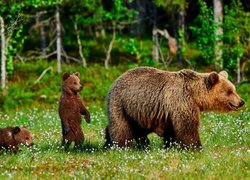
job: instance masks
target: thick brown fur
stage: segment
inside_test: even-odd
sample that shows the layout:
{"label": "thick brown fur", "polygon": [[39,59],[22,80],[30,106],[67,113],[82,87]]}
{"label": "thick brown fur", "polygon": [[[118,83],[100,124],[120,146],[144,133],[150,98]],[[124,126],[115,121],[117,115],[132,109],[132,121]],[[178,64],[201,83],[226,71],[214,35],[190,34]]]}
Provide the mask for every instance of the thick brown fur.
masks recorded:
{"label": "thick brown fur", "polygon": [[200,115],[200,111],[219,111],[226,112],[236,110],[244,104],[244,103],[237,93],[233,84],[227,78],[227,73],[223,71],[219,73],[214,72],[208,73],[198,73],[194,71],[186,69],[176,72],[171,72],[145,67],[140,67],[126,72],[116,80],[110,89],[107,96],[107,105],[108,125],[106,129],[106,146],[111,145],[115,142],[121,147],[130,145],[130,141],[134,139],[137,141],[141,139],[148,141],[147,136],[149,133],[154,132],[161,137],[163,137],[167,147],[173,142],[179,143],[182,147],[200,148],[202,147],[199,135]]}
{"label": "thick brown fur", "polygon": [[22,144],[28,147],[32,145],[33,143],[32,139],[32,135],[30,131],[28,129],[21,127],[15,126],[17,127],[8,127],[0,129],[0,149],[6,149],[16,153],[18,150],[18,145],[21,144]]}
{"label": "thick brown fur", "polygon": [[80,72],[79,74],[78,72],[71,75],[67,73],[64,73],[62,77],[63,81],[62,86],[62,92],[59,104],[59,115],[61,119],[62,129],[62,136],[63,134],[62,145],[66,147],[67,149],[72,142],[76,143],[75,144],[75,148],[81,146],[84,140],[84,135],[82,131],[81,124],[81,115],[84,115],[85,117],[86,122],[89,123],[90,121],[90,114],[84,105],[80,96],[78,92],[82,90],[82,86],[80,83]]}

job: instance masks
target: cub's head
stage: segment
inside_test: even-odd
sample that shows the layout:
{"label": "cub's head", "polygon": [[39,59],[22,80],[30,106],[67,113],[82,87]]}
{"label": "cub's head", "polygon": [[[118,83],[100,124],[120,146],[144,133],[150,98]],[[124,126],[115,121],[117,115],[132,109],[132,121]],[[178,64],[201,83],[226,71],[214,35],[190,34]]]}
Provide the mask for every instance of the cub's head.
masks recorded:
{"label": "cub's head", "polygon": [[208,91],[208,95],[209,95],[208,99],[210,106],[209,110],[216,110],[224,112],[232,111],[236,111],[237,110],[242,106],[244,105],[244,102],[241,97],[237,94],[235,86],[228,80],[228,75],[226,71],[221,71],[220,73],[212,72],[208,74],[209,75],[205,77],[205,83]]}
{"label": "cub's head", "polygon": [[12,133],[15,140],[19,145],[20,143],[24,145],[29,147],[29,146],[33,145],[32,136],[31,132],[25,128],[19,127],[17,126],[13,128]]}
{"label": "cub's head", "polygon": [[78,94],[76,93],[82,90],[82,85],[80,83],[80,74],[81,73],[77,72],[71,75],[69,73],[65,72],[66,73],[63,73],[62,77],[63,81],[62,90],[70,94]]}

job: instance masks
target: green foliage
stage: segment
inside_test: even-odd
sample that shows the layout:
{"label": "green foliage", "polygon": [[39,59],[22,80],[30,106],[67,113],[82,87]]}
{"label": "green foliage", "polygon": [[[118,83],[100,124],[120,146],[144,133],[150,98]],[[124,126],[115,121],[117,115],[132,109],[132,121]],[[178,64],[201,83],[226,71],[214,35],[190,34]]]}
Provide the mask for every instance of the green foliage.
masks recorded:
{"label": "green foliage", "polygon": [[237,92],[239,92],[239,93],[244,100],[246,104],[246,108],[247,106],[249,109],[250,105],[250,96],[249,98],[250,94],[250,84],[248,83],[244,83],[236,86],[237,88]]}
{"label": "green foliage", "polygon": [[34,7],[35,8],[47,7],[51,7],[59,4],[65,1],[65,2],[68,0],[25,0],[26,4],[26,5],[30,5]]}
{"label": "green foliage", "polygon": [[91,1],[87,0],[81,1],[83,0],[78,0],[74,1],[70,1],[66,4],[70,6],[71,6],[70,11],[74,16],[73,19],[76,23],[85,26],[91,26],[95,24],[102,23],[103,15],[104,17],[105,12],[101,3],[101,0]]}
{"label": "green foliage", "polygon": [[154,0],[154,1],[157,6],[162,7],[168,11],[173,13],[179,10],[184,7],[184,8],[189,4],[185,2],[187,1],[185,0]]}
{"label": "green foliage", "polygon": [[[56,60],[52,63],[43,60],[39,60],[34,64],[29,62],[21,63],[15,63],[15,68],[16,70],[13,75],[9,82],[9,86],[7,90],[7,94],[1,97],[0,100],[1,103],[0,108],[1,110],[6,111],[10,109],[17,109],[25,107],[36,106],[57,106],[58,101],[61,93],[61,75],[58,75],[56,71]],[[81,81],[84,87],[81,94],[86,103],[91,106],[95,104],[100,104],[105,102],[107,92],[110,86],[115,79],[128,68],[125,66],[121,66],[111,67],[107,70],[102,66],[97,64],[85,69],[80,66],[76,64],[73,65],[63,64],[62,69],[70,73],[77,72],[77,71],[81,73]],[[47,67],[52,67],[52,70],[47,72],[43,78],[36,84],[33,84]],[[102,106],[106,105],[104,103]]]}
{"label": "green foliage", "polygon": [[230,7],[225,6],[225,13],[223,27],[224,34],[223,35],[223,60],[225,69],[232,73],[236,74],[237,66],[238,68],[237,60],[242,58],[243,56],[244,50],[243,45],[240,39],[240,37],[242,33],[240,29],[242,19],[245,18],[244,13],[244,12],[241,5],[239,1],[233,1]]}
{"label": "green foliage", "polygon": [[184,30],[178,29],[178,42],[182,44],[180,51],[181,55],[183,55],[187,49],[186,45],[185,44],[185,34],[183,33],[186,33],[182,31]]}
{"label": "green foliage", "polygon": [[24,6],[24,2],[20,2],[10,3],[7,7],[6,2],[1,1],[0,4],[0,16],[3,17],[5,26],[4,28],[5,30],[5,42],[7,47],[6,48],[6,52],[5,52],[7,57],[6,64],[6,70],[9,76],[13,73],[13,60],[17,53],[18,49],[22,48],[25,38],[22,34],[23,29],[23,25],[20,25],[23,17],[22,18],[22,13],[20,13],[20,12]]}
{"label": "green foliage", "polygon": [[124,37],[122,37],[117,39],[118,45],[121,44],[122,50],[134,56],[138,65],[145,66],[156,66],[157,64],[157,62],[153,61],[152,57],[151,56],[152,51],[150,47],[151,46],[151,42],[145,41],[139,41],[137,37],[131,37],[128,39],[124,39]]}
{"label": "green foliage", "polygon": [[27,37],[24,35],[23,34],[23,28],[24,28],[23,24],[16,24],[14,25],[19,27],[12,33],[12,34],[11,38],[9,40],[7,50],[6,52],[7,56],[6,69],[8,73],[8,75],[11,75],[13,73],[14,67],[13,62],[15,57],[19,51],[23,49],[24,41],[25,41]]}
{"label": "green foliage", "polygon": [[214,22],[212,9],[208,7],[206,3],[204,1],[200,0],[199,2],[200,6],[200,10],[198,15],[195,21],[195,24],[191,26],[190,27],[194,37],[196,38],[195,41],[197,45],[197,48],[200,50],[201,56],[200,62],[192,62],[193,65],[197,65],[199,63],[209,65],[209,64],[213,64],[215,60],[214,53],[214,46],[216,42],[215,40],[215,36],[214,32],[215,32],[216,25]]}
{"label": "green foliage", "polygon": [[123,26],[123,25],[120,23],[124,21],[124,20],[130,24],[131,24],[132,19],[136,12],[133,10],[127,8],[129,7],[124,6],[124,1],[122,0],[114,0],[113,2],[113,6],[111,12],[107,11],[104,16],[107,21],[108,22],[112,22],[113,24],[113,26],[117,26],[118,28],[118,29]]}

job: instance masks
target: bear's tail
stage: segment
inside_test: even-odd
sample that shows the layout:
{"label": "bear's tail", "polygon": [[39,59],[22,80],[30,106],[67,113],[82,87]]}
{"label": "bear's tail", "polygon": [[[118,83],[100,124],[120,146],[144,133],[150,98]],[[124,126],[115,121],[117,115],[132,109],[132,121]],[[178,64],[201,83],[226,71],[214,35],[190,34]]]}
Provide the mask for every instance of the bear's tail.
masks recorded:
{"label": "bear's tail", "polygon": [[108,125],[105,129],[105,141],[104,148],[110,148],[112,146],[112,142],[110,137]]}

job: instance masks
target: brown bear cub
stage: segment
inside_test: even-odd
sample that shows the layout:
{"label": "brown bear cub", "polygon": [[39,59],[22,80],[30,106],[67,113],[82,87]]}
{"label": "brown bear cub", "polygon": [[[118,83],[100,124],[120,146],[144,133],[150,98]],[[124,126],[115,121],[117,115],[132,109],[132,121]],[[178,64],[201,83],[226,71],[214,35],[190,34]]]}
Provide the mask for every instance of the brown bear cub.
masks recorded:
{"label": "brown bear cub", "polygon": [[90,123],[90,114],[87,110],[83,103],[79,93],[82,89],[82,85],[80,83],[80,73],[78,72],[71,75],[65,72],[62,76],[63,81],[62,86],[62,93],[60,98],[59,107],[59,115],[61,119],[62,129],[62,136],[63,134],[62,145],[67,149],[73,141],[75,144],[75,148],[81,146],[84,140],[84,137],[81,126],[81,115],[84,115],[87,123]]}
{"label": "brown bear cub", "polygon": [[107,95],[107,105],[108,125],[106,129],[106,141],[105,145],[109,146],[115,143],[120,147],[131,145],[131,140],[135,139],[137,143],[149,143],[147,136],[151,131],[164,138],[167,148],[173,143],[177,143],[183,148],[189,148],[200,149],[202,147],[199,134],[200,118],[200,112],[205,111],[220,111],[222,112],[235,111],[245,103],[237,93],[234,85],[227,79],[229,75],[224,71],[218,73],[214,72],[208,73],[200,73],[186,69],[176,72],[170,72],[148,67],[141,67],[127,71],[114,82]]}
{"label": "brown bear cub", "polygon": [[22,127],[15,126],[17,127],[8,127],[0,129],[0,149],[5,149],[10,150],[15,153],[18,152],[18,144],[22,144],[28,147],[32,145],[33,145],[32,137],[32,133],[27,129]]}

